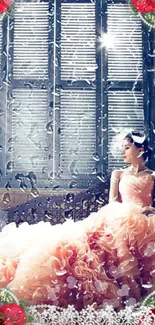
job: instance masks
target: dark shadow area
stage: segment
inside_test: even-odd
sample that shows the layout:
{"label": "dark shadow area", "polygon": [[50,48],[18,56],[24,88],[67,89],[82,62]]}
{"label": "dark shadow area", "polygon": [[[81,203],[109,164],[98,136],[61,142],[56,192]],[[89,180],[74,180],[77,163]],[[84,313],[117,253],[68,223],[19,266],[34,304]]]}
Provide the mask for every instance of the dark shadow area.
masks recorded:
{"label": "dark shadow area", "polygon": [[97,181],[95,185],[91,185],[88,189],[80,191],[75,193],[73,189],[71,192],[64,191],[64,194],[59,194],[59,192],[53,193],[48,196],[38,196],[38,197],[12,208],[8,209],[8,223],[15,222],[17,226],[23,222],[28,222],[29,224],[33,224],[41,221],[45,221],[49,222],[53,225],[58,223],[62,223],[68,219],[72,219],[75,221],[81,220],[89,216],[90,213],[96,211],[103,206],[108,203],[109,187],[109,177],[107,177],[104,182],[102,181]]}

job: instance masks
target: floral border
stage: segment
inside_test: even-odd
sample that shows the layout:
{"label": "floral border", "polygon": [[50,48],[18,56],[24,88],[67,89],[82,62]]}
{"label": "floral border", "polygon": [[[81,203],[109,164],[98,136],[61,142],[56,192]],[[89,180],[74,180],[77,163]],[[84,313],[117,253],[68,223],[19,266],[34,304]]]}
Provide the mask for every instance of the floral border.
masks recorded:
{"label": "floral border", "polygon": [[[96,310],[93,306],[89,306],[81,311],[77,311],[73,306],[68,306],[68,308],[62,308],[45,304],[27,306],[22,302],[18,300],[10,290],[6,289],[2,289],[0,295],[0,306],[3,306],[3,303],[8,305],[8,309],[11,302],[15,303],[11,305],[16,305],[16,307],[21,307],[24,315],[28,318],[25,320],[21,319],[14,321],[12,318],[8,319],[3,319],[1,316],[2,324],[0,321],[0,324],[9,325],[51,325],[100,325],[130,325],[155,325],[155,291],[148,295],[143,302],[132,306],[128,306],[118,312],[115,311],[113,307],[108,305],[104,308]],[[13,316],[14,320],[16,317],[15,312]]]}

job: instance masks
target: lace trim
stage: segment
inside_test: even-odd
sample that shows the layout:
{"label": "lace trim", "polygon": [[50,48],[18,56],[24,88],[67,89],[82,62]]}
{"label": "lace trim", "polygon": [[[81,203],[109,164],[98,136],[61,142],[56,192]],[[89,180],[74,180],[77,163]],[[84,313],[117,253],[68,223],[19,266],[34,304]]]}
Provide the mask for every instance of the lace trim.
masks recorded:
{"label": "lace trim", "polygon": [[[28,309],[29,315],[31,315],[35,321],[33,324],[38,325],[80,325],[78,324],[87,325],[121,325],[119,324],[126,325],[151,325],[155,324],[155,314],[151,313],[151,309],[155,309],[154,305],[155,301],[155,291],[144,300],[142,305],[138,304],[131,306],[129,306],[122,310],[117,313],[112,306],[108,306],[104,309],[95,310],[92,306],[88,306],[87,308],[82,310],[79,313],[73,306],[69,306],[66,309],[57,307],[58,306],[40,305],[30,306]],[[154,300],[152,306],[144,306],[150,298]]]}
{"label": "lace trim", "polygon": [[62,309],[52,306],[39,306],[33,306],[29,307],[29,313],[35,321],[33,324],[38,325],[80,325],[78,324],[87,325],[121,325],[119,324],[128,325],[139,325],[137,324],[146,325],[150,325],[155,324],[155,314],[151,313],[150,307],[144,307],[144,306],[140,308],[136,311],[133,307],[127,307],[123,310],[117,313],[114,311],[113,307],[109,306],[106,307],[105,310],[94,310],[93,307],[88,307],[79,312],[76,311],[73,306],[70,306],[66,309]]}

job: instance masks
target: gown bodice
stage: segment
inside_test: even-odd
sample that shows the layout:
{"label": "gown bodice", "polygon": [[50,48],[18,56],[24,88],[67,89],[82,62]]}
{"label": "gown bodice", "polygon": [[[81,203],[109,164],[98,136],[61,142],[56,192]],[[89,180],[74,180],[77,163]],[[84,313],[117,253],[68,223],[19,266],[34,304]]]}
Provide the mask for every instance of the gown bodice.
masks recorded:
{"label": "gown bodice", "polygon": [[135,203],[144,207],[147,206],[152,206],[153,200],[153,196],[154,180],[151,174],[140,176],[138,177],[134,175],[125,174],[121,179],[119,185],[119,190],[122,202],[131,202]]}

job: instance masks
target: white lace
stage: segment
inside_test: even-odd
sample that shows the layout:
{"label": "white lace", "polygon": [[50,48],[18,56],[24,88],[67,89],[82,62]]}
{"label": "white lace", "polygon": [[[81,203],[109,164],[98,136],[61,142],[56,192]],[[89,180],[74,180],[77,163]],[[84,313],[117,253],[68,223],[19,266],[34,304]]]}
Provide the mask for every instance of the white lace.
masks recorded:
{"label": "white lace", "polygon": [[[143,305],[147,303],[149,298],[155,299],[155,291],[149,295],[144,301],[142,305],[138,304],[131,306],[129,306],[122,310],[118,312],[114,311],[113,306],[108,306],[103,309],[95,310],[91,305],[85,309],[82,309],[79,313],[73,306],[69,306],[65,309],[54,306],[44,305],[40,305],[30,306],[28,309],[28,313],[32,316],[34,320],[33,324],[36,325],[121,325],[119,324],[126,325],[137,325],[138,323],[142,325],[150,325],[155,324],[155,314],[151,313],[151,306],[147,307]],[[140,322],[138,321],[143,320]]]}
{"label": "white lace", "polygon": [[[151,308],[155,310],[155,291],[154,291],[146,297],[142,304],[137,304],[130,306],[128,306],[118,312],[115,311],[113,307],[108,305],[104,308],[95,310],[93,306],[89,306],[86,308],[78,312],[73,306],[68,306],[68,308],[62,308],[45,304],[27,306],[26,311],[27,315],[32,316],[33,320],[31,323],[25,323],[28,325],[91,325],[141,325],[150,325],[155,324],[155,314],[151,313]],[[6,288],[2,289],[0,297],[2,302],[4,300],[9,302],[13,301],[18,304],[20,303],[13,293]],[[147,307],[146,304],[151,297],[152,306]]]}
{"label": "white lace", "polygon": [[155,324],[155,315],[151,313],[150,308],[142,306],[136,311],[134,307],[127,307],[119,312],[118,313],[114,311],[113,307],[108,306],[104,309],[96,310],[92,307],[88,307],[84,309],[79,312],[77,312],[73,306],[69,306],[65,309],[58,308],[54,306],[41,305],[39,306],[30,306],[28,311],[35,321],[32,323],[35,325],[95,325],[121,325],[119,324],[126,325],[137,325],[139,320],[142,319],[141,325],[150,325]]}

